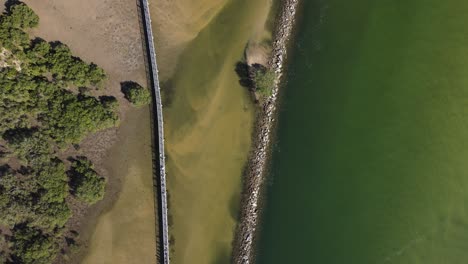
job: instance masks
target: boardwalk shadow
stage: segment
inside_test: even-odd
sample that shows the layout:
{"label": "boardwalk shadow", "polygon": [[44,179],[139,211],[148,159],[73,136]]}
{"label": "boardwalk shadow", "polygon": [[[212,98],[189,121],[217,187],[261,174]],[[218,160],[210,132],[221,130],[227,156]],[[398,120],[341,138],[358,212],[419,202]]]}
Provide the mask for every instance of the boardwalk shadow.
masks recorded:
{"label": "boardwalk shadow", "polygon": [[[161,156],[165,153],[160,154],[159,145],[161,139],[158,130],[158,122],[163,121],[158,119],[157,106],[153,103],[157,102],[156,97],[157,96],[154,85],[155,80],[153,74],[153,67],[151,63],[150,57],[152,53],[150,49],[152,39],[148,39],[148,37],[151,33],[150,31],[151,25],[149,25],[150,18],[145,18],[145,7],[148,5],[147,0],[136,0],[140,25],[140,30],[144,54],[146,74],[148,83],[147,86],[152,91],[153,102],[151,109],[152,144],[153,176],[153,188],[155,196],[155,214],[157,229],[158,231],[156,235],[156,255],[159,263],[169,263],[169,259],[165,255],[169,255],[169,245],[164,242],[164,229],[163,220],[165,216],[165,209],[161,203],[161,199],[162,195],[167,195],[161,193],[161,169],[165,164],[160,164],[161,160]],[[121,83],[123,92],[132,83],[126,82]]]}

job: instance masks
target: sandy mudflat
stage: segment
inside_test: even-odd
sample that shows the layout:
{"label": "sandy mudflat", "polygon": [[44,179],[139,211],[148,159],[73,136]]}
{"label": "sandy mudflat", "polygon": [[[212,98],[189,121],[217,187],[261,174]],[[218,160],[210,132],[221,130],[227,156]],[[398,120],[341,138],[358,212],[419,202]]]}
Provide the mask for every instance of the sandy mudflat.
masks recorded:
{"label": "sandy mudflat", "polygon": [[158,56],[158,65],[160,69],[160,79],[164,81],[171,77],[174,73],[177,65],[177,60],[182,52],[192,40],[196,38],[200,31],[208,25],[224,7],[228,0],[150,0],[150,7],[152,15],[153,25]]}
{"label": "sandy mudflat", "polygon": [[[91,158],[96,165],[98,172],[108,178],[108,185],[105,199],[90,209],[78,208],[70,224],[71,228],[80,230],[81,235],[80,239],[85,247],[73,262],[80,263],[82,258],[87,256],[86,263],[154,263],[154,225],[151,165],[149,114],[148,107],[138,110],[132,109],[124,99],[120,91],[120,82],[130,80],[146,85],[146,79],[136,2],[132,0],[24,0],[40,16],[40,26],[32,32],[48,41],[59,40],[69,46],[76,55],[87,61],[92,61],[104,68],[109,77],[104,93],[117,97],[121,105],[120,112],[122,120],[120,128],[107,130],[96,134],[84,141],[82,145],[83,154]],[[59,258],[58,263],[66,262]]]}
{"label": "sandy mudflat", "polygon": [[122,189],[112,209],[101,215],[89,245],[89,251],[83,262],[85,264],[102,264],[155,263],[156,246],[155,241],[155,221],[152,170],[150,126],[147,121],[150,117],[148,108],[135,110],[131,109],[128,114],[129,118],[122,124],[118,142],[110,151],[105,163],[111,165],[108,169],[111,176],[122,178]]}
{"label": "sandy mudflat", "polygon": [[[172,220],[170,230],[174,243],[172,249],[171,262],[177,264],[222,264],[230,262],[231,246],[237,219],[242,171],[250,148],[252,127],[254,119],[254,107],[246,89],[239,85],[238,78],[234,70],[236,62],[242,59],[244,50],[248,42],[262,38],[269,7],[270,0],[202,1],[163,1],[153,0],[156,37],[160,73],[166,78],[170,77],[170,85],[163,85],[163,93],[168,93],[164,89],[172,88],[172,97],[164,107],[166,140],[168,189],[170,196],[169,212]],[[170,49],[178,49],[172,56],[180,53],[179,62],[172,60],[163,61]],[[166,13],[171,13],[170,17],[158,17],[158,12]]]}

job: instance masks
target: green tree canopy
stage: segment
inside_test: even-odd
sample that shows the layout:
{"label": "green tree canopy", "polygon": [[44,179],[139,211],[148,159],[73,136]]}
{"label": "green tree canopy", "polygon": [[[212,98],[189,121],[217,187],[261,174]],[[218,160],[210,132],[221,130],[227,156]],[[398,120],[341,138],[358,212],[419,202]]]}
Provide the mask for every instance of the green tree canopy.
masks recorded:
{"label": "green tree canopy", "polygon": [[140,106],[148,105],[151,101],[151,94],[149,90],[134,82],[126,82],[122,83],[122,91],[124,94],[126,99],[133,105],[137,107],[142,107]]}
{"label": "green tree canopy", "polygon": [[70,172],[72,193],[76,198],[89,204],[93,204],[98,201],[103,199],[105,190],[105,179],[99,176],[94,170],[92,163],[84,157],[79,157],[73,161]]}
{"label": "green tree canopy", "polygon": [[56,256],[58,247],[57,243],[55,242],[53,238],[43,233],[41,230],[23,225],[21,225],[14,228],[13,237],[12,257],[15,263],[34,264],[50,264]]}
{"label": "green tree canopy", "polygon": [[37,26],[39,22],[39,18],[31,8],[21,2],[20,4],[12,5],[7,11],[8,16],[3,16],[2,22],[8,23],[10,27],[21,29],[25,29],[32,28]]}
{"label": "green tree canopy", "polygon": [[0,118],[0,225],[12,232],[11,242],[0,245],[0,250],[5,249],[0,258],[11,259],[13,263],[52,263],[59,249],[57,239],[63,241],[66,225],[73,213],[68,203],[70,192],[78,199],[90,204],[97,202],[104,196],[105,180],[95,172],[90,161],[81,157],[72,163],[70,171],[59,158],[65,155],[64,150],[68,148],[66,155],[70,155],[70,144],[79,144],[81,140],[92,133],[118,125],[119,119],[117,112],[118,104],[116,98],[99,93],[100,97],[94,96],[96,88],[100,88],[106,79],[105,71],[93,63],[88,63],[73,55],[69,47],[59,42],[47,42],[39,38],[31,39],[27,30],[38,25],[39,19],[32,9],[22,3],[12,4],[9,0],[9,5],[0,18]]}
{"label": "green tree canopy", "polygon": [[52,151],[51,146],[47,139],[47,137],[36,129],[15,129],[9,130],[3,136],[13,150],[17,157],[24,160],[29,164],[41,164],[49,161]]}
{"label": "green tree canopy", "polygon": [[68,184],[68,178],[66,172],[65,166],[60,160],[56,159],[41,166],[41,168],[36,175],[38,184],[42,190],[40,198],[40,202],[45,204],[60,203],[64,202],[69,193]]}
{"label": "green tree canopy", "polygon": [[0,43],[4,47],[13,51],[17,50],[21,50],[28,45],[30,41],[28,34],[23,30],[37,26],[39,22],[38,16],[29,7],[24,4],[20,3],[20,4],[10,6],[5,14],[0,17]]}
{"label": "green tree canopy", "polygon": [[72,56],[72,52],[65,44],[57,43],[54,48],[50,49],[50,53],[45,56],[49,67],[48,69],[53,76],[58,80],[61,80],[77,86],[99,85],[101,83],[106,79],[106,75],[104,71],[96,65],[94,63],[88,64],[76,57]]}
{"label": "green tree canopy", "polygon": [[119,118],[116,112],[116,105],[102,102],[93,97],[81,95],[77,96],[69,92],[63,91],[55,95],[48,103],[47,107],[48,111],[42,112],[38,119],[45,125],[49,136],[58,143],[79,143],[87,134],[111,127],[115,126],[119,123]]}

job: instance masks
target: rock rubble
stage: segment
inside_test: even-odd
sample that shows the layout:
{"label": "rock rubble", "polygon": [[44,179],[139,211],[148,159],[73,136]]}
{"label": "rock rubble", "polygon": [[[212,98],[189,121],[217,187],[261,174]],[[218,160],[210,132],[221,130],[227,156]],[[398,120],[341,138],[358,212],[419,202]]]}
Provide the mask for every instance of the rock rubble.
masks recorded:
{"label": "rock rubble", "polygon": [[237,228],[233,252],[233,263],[240,264],[249,264],[254,263],[255,253],[255,245],[261,209],[262,196],[265,180],[265,173],[270,152],[273,127],[276,115],[278,93],[283,77],[283,68],[285,64],[287,56],[287,52],[297,15],[298,7],[300,0],[283,0],[282,7],[275,34],[269,66],[276,74],[272,95],[263,103],[263,107],[257,117],[253,148],[249,161],[245,177],[240,221]]}

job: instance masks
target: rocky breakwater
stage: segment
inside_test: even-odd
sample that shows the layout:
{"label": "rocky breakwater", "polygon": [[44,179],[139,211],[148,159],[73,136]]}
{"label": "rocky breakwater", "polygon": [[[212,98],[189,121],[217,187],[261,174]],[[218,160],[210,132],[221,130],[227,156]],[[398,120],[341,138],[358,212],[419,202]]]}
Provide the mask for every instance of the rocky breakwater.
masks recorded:
{"label": "rocky breakwater", "polygon": [[233,262],[237,264],[247,264],[254,263],[255,253],[255,246],[261,209],[260,205],[264,191],[265,173],[268,159],[270,153],[272,132],[276,114],[278,94],[283,75],[283,68],[286,62],[288,48],[292,35],[297,15],[300,0],[283,0],[281,11],[279,15],[276,29],[274,33],[274,39],[271,57],[269,61],[269,66],[276,74],[272,95],[264,101],[262,108],[257,118],[253,148],[245,176],[240,221],[237,229],[233,252]]}

